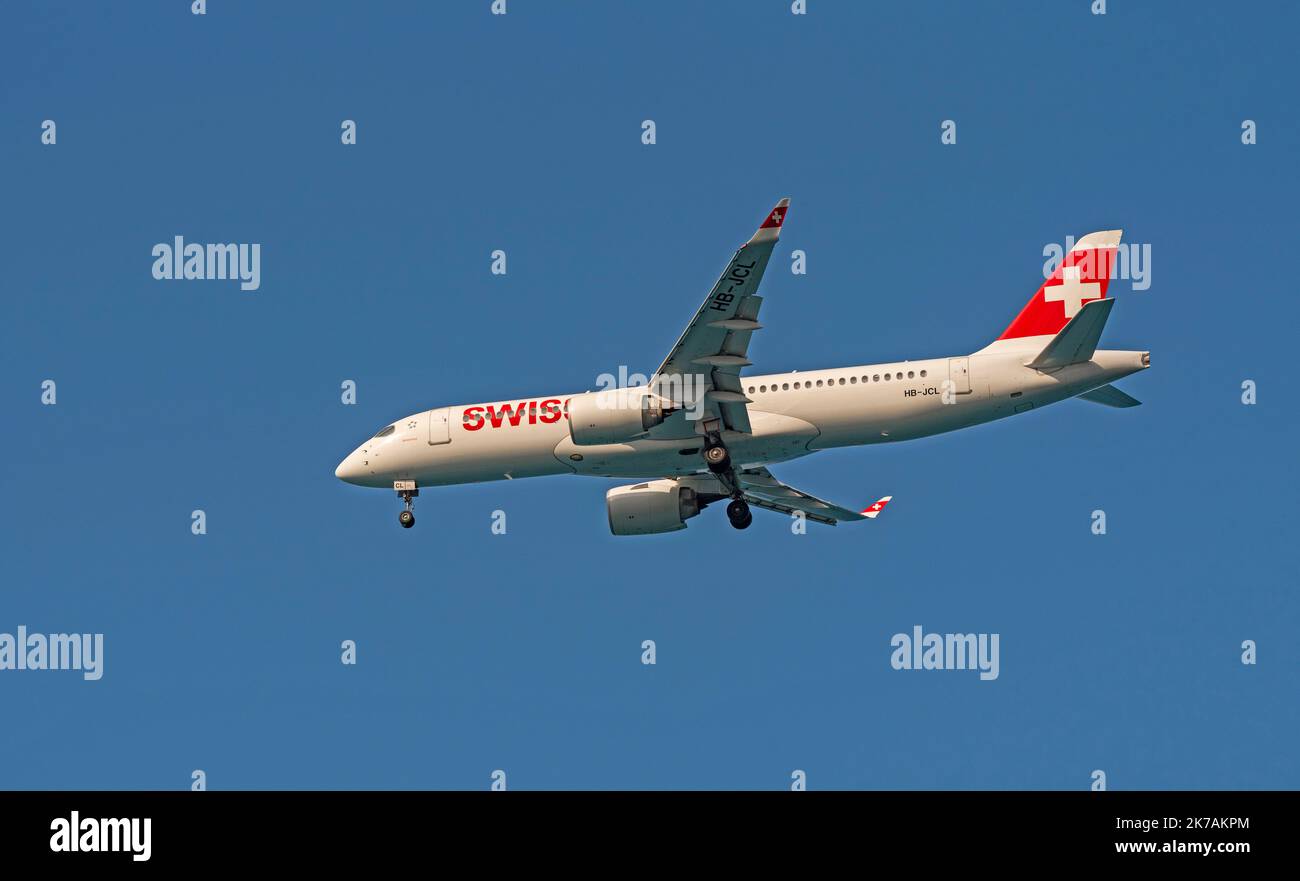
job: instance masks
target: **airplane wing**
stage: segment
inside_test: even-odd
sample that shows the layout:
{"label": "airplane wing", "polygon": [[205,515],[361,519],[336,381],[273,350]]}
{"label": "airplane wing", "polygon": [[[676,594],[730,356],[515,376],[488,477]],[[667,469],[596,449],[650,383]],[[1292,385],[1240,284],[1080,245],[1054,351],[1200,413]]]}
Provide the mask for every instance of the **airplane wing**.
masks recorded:
{"label": "airplane wing", "polygon": [[788,514],[794,511],[802,511],[808,519],[831,525],[841,521],[852,521],[875,518],[891,500],[892,496],[884,497],[862,511],[854,511],[817,498],[782,483],[765,467],[739,469],[735,474],[745,499],[749,504]]}
{"label": "airplane wing", "polygon": [[717,418],[724,428],[750,434],[751,428],[746,406],[749,402],[740,379],[741,368],[751,365],[746,352],[752,333],[761,327],[756,320],[761,301],[757,290],[784,221],[789,201],[786,197],[780,200],[748,242],[739,248],[681,336],[650,381],[650,387],[663,397],[690,405],[703,397],[707,418]]}

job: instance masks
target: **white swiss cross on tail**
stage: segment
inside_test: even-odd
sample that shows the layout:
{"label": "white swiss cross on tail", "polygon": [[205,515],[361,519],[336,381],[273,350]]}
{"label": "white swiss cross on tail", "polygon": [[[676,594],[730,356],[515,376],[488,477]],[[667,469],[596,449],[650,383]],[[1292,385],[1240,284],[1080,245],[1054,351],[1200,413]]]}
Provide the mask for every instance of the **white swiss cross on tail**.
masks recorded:
{"label": "white swiss cross on tail", "polygon": [[1099,298],[1103,295],[1101,285],[1096,282],[1080,282],[1081,272],[1079,266],[1069,266],[1062,269],[1062,284],[1044,286],[1044,301],[1049,302],[1063,302],[1065,318],[1073,318],[1080,310],[1084,302]]}

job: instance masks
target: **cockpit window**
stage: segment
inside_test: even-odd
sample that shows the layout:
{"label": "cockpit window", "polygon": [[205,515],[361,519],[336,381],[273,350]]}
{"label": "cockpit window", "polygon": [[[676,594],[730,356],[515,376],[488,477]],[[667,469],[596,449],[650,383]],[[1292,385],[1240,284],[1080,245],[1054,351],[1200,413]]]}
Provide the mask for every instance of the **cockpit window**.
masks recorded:
{"label": "cockpit window", "polygon": [[380,438],[385,437],[394,433],[396,429],[396,425],[392,424],[378,431],[373,437],[376,438]]}

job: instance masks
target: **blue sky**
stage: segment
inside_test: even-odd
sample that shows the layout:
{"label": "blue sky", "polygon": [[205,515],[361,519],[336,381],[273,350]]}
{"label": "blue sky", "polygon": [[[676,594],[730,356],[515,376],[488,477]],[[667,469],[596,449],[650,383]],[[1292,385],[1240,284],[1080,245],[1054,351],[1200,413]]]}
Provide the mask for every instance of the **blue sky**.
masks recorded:
{"label": "blue sky", "polygon": [[[785,788],[799,768],[812,788],[1086,789],[1099,768],[1112,788],[1297,788],[1297,699],[1295,293],[1295,6],[1110,2],[1107,16],[1090,15],[1087,3],[810,3],[807,16],[791,16],[787,0],[682,4],[511,1],[503,18],[488,3],[210,3],[200,18],[182,2],[9,4],[0,18],[0,235],[4,241],[1,631],[103,632],[104,678],[90,683],[74,672],[0,671],[0,787],[18,788],[186,788],[199,768],[212,788],[486,788],[502,768],[511,788]],[[970,352],[999,334],[1040,282],[1044,245],[1109,227],[1152,249],[1150,290],[1117,281],[1106,347],[1150,349],[1154,368],[1120,384],[1145,404],[1128,412],[1072,401],[988,426],[902,445],[832,451],[777,468],[787,482],[846,504],[896,496],[880,520],[791,534],[787,519],[763,511],[739,534],[712,508],[679,533],[637,541],[608,535],[601,480],[561,477],[425,491],[414,530],[399,530],[392,493],[342,485],[331,474],[339,459],[383,423],[428,406],[590,389],[601,372],[653,370],[731,255],[777,198],[793,203],[764,285],[764,326],[750,350],[758,373]],[[931,631],[1000,633],[1001,676],[891,670],[890,636],[919,624]],[[194,242],[261,242],[261,290],[218,281],[154,281],[151,248],[179,234]],[[340,145],[341,120],[358,121],[358,144]],[[808,275],[789,273],[792,249],[808,252]],[[508,275],[489,274],[490,252],[507,251]],[[339,663],[342,640],[357,641],[358,664]],[[957,122],[957,145],[939,144],[943,119]],[[191,535],[191,510],[206,511],[208,534]],[[42,120],[56,120],[57,145],[40,144]],[[340,404],[342,380],[357,382],[357,405]],[[644,639],[657,641],[657,665],[639,663]],[[1243,119],[1257,121],[1258,144],[1241,144]],[[641,120],[656,120],[657,144],[641,144]],[[57,381],[57,405],[40,404],[44,379]],[[1090,532],[1092,510],[1107,511],[1107,535]],[[1257,641],[1258,665],[1240,663],[1245,639]],[[1241,404],[1242,381],[1257,382],[1258,404]],[[508,513],[507,535],[489,531],[495,509]]]}

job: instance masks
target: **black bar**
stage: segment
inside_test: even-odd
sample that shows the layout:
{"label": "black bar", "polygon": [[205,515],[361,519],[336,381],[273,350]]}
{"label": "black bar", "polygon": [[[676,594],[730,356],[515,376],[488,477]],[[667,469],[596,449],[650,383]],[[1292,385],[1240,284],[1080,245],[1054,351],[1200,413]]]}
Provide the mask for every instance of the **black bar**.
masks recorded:
{"label": "black bar", "polygon": [[[486,792],[460,793],[393,792],[0,792],[0,847],[7,865],[33,861],[48,865],[160,864],[180,868],[315,864],[330,869],[457,853],[480,855],[581,853],[639,854],[652,842],[657,859],[686,858],[701,845],[727,849],[738,863],[765,865],[768,859],[852,849],[855,859],[912,858],[934,863],[990,860],[1059,865],[1078,858],[1150,861],[1208,859],[1218,866],[1258,854],[1286,857],[1298,798],[1293,792],[1055,792],[558,793]],[[69,836],[58,836],[75,818],[87,844],[106,831],[106,845],[119,830],[119,852],[71,852]],[[133,860],[143,853],[143,823],[126,839],[126,824],[103,825],[100,820],[148,819],[149,860]]]}

